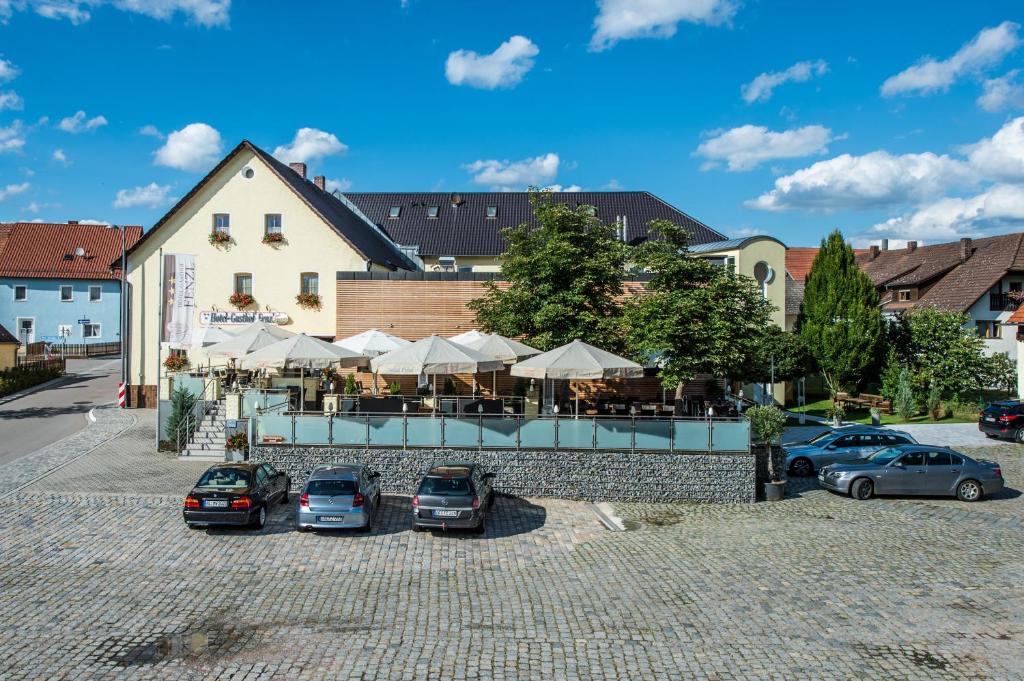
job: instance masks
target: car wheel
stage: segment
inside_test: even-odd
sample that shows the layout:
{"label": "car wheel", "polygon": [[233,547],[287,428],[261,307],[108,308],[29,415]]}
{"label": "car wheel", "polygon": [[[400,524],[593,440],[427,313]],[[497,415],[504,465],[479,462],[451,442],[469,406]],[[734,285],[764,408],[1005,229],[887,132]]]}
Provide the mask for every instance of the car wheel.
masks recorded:
{"label": "car wheel", "polygon": [[790,467],[792,474],[798,477],[806,477],[811,476],[814,472],[814,468],[812,462],[806,458],[797,458],[792,463]]}
{"label": "car wheel", "polygon": [[485,534],[486,530],[486,517],[482,515],[480,521],[478,525],[474,530],[475,534],[481,535]]}
{"label": "car wheel", "polygon": [[426,528],[421,526],[415,525],[414,524],[412,528],[414,532],[425,532]]}
{"label": "car wheel", "polygon": [[862,501],[870,499],[873,495],[873,484],[871,480],[865,478],[861,478],[853,482],[851,486],[851,496],[856,499]]}
{"label": "car wheel", "polygon": [[492,510],[494,506],[495,502],[495,498],[496,496],[494,492],[492,491],[489,497],[487,508],[488,510]]}
{"label": "car wheel", "polygon": [[311,528],[302,526],[300,525],[296,525],[296,531],[300,533],[304,533],[310,531]]}
{"label": "car wheel", "polygon": [[976,480],[964,480],[958,485],[956,495],[959,500],[966,502],[972,502],[980,500],[983,495],[982,487]]}
{"label": "car wheel", "polygon": [[258,530],[263,529],[266,523],[267,515],[266,505],[261,505],[258,510],[256,515],[252,522],[252,527]]}
{"label": "car wheel", "polygon": [[1017,443],[1024,444],[1024,427],[1015,431],[1014,435],[1014,439]]}

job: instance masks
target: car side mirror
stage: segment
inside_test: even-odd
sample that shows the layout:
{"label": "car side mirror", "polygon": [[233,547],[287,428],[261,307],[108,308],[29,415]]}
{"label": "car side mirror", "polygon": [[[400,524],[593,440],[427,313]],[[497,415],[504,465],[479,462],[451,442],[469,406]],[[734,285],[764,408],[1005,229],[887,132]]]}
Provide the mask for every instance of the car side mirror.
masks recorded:
{"label": "car side mirror", "polygon": [[833,444],[830,444],[826,446],[827,451],[828,450],[833,450],[837,449],[837,445]]}

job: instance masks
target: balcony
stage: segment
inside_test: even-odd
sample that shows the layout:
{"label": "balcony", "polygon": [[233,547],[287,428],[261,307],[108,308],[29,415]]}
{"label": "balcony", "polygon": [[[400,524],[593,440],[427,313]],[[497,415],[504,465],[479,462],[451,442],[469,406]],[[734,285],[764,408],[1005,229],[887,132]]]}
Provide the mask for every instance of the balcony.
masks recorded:
{"label": "balcony", "polygon": [[[1020,301],[1011,296],[1011,293],[989,293],[990,311],[1015,311],[1020,305]],[[1020,293],[1013,293],[1013,296],[1020,296]]]}

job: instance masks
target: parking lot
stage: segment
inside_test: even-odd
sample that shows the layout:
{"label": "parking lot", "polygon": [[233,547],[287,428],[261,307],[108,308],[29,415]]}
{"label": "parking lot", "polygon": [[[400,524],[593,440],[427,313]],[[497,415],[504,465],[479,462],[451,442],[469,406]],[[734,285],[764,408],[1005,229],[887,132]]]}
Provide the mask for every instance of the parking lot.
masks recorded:
{"label": "parking lot", "polygon": [[277,507],[264,530],[188,530],[181,521],[180,500],[206,465],[151,454],[152,426],[144,420],[120,437],[0,501],[0,678],[548,678],[621,679],[648,678],[1021,678],[1024,674],[1024,498],[1016,491],[1024,477],[1024,458],[1014,444],[986,448],[982,456],[1001,461],[1010,488],[986,503],[968,504],[942,499],[885,499],[857,502],[821,491],[811,479],[794,483],[785,502],[753,505],[616,505],[629,531],[608,532],[584,502],[499,498],[485,536],[411,532],[406,497],[388,497],[372,533],[300,534],[292,530],[292,505]]}

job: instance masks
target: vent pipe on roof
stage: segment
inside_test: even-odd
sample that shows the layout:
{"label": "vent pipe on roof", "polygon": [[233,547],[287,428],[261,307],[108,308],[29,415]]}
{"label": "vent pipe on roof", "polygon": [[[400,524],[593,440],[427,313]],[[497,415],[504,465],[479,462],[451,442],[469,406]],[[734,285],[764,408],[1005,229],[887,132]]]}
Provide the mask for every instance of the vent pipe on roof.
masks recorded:
{"label": "vent pipe on roof", "polygon": [[307,167],[305,163],[293,162],[294,163],[289,163],[289,167],[295,172],[303,179],[307,179],[306,178]]}
{"label": "vent pipe on roof", "polygon": [[321,175],[313,178],[314,185],[320,190],[325,191],[326,181],[325,176]]}
{"label": "vent pipe on roof", "polygon": [[880,244],[880,251],[887,251],[889,246],[889,242],[888,239],[881,239]]}
{"label": "vent pipe on roof", "polygon": [[908,241],[906,247],[907,253],[911,253],[915,251],[919,243],[915,240],[916,241]]}
{"label": "vent pipe on roof", "polygon": [[77,220],[69,220],[68,219],[67,224],[71,225],[75,225],[79,224],[79,221]]}

